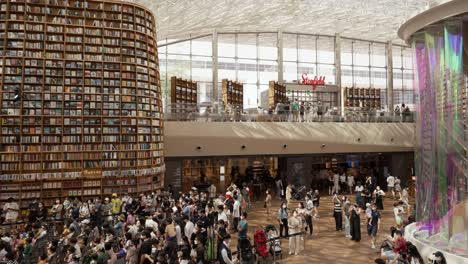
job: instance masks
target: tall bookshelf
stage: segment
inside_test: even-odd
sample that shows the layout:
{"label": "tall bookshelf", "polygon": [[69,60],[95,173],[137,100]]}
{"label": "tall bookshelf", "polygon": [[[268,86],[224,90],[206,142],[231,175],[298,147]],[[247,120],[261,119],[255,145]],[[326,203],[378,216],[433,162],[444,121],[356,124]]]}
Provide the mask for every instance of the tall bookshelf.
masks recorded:
{"label": "tall bookshelf", "polygon": [[0,2],[0,69],[1,73],[0,108],[0,204],[10,197],[18,199],[23,209],[31,197],[37,197],[47,204],[57,197],[78,196],[83,199],[114,193],[133,193],[149,191],[162,186],[164,169],[163,150],[163,128],[161,94],[155,31],[155,19],[152,13],[144,7],[131,3],[116,1],[72,0],[9,0]]}
{"label": "tall bookshelf", "polygon": [[282,84],[278,84],[280,83],[274,81],[270,81],[269,84],[268,96],[269,108],[274,107],[279,103],[285,103],[288,99],[286,95],[286,85]]}
{"label": "tall bookshelf", "polygon": [[177,78],[176,76],[171,76],[171,105],[173,113],[178,113],[190,111],[197,108],[197,82],[189,80],[185,80],[181,78]]}
{"label": "tall bookshelf", "polygon": [[345,106],[351,108],[374,109],[381,109],[381,100],[380,89],[368,88],[352,88],[345,87]]}
{"label": "tall bookshelf", "polygon": [[223,79],[222,82],[222,99],[224,106],[231,105],[229,106],[235,107],[239,106],[241,110],[243,107],[243,85],[244,84],[233,81],[227,79]]}

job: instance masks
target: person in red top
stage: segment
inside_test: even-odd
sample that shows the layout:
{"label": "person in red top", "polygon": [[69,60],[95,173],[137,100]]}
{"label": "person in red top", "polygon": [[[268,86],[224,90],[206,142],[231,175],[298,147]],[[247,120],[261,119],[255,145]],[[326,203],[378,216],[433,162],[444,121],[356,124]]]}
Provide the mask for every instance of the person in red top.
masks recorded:
{"label": "person in red top", "polygon": [[396,254],[397,254],[402,251],[407,251],[406,241],[403,236],[401,231],[399,230],[398,229],[395,233],[394,242],[394,247],[393,249]]}

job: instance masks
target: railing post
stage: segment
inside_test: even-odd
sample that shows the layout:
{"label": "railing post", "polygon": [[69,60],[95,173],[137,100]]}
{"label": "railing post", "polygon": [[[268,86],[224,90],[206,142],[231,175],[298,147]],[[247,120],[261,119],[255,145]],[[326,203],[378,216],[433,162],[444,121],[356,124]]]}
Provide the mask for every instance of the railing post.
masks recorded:
{"label": "railing post", "polygon": [[216,103],[216,105],[219,101],[218,94],[218,34],[216,30],[216,28],[213,33],[212,42],[212,80],[213,84],[212,99],[212,104]]}
{"label": "railing post", "polygon": [[389,114],[394,112],[394,108],[393,87],[393,65],[392,46],[392,42],[390,41],[386,43],[387,57],[387,104]]}
{"label": "railing post", "polygon": [[283,83],[283,34],[281,30],[278,31],[277,42],[277,49],[278,75],[278,83]]}
{"label": "railing post", "polygon": [[341,41],[340,34],[336,32],[335,37],[335,82],[337,86],[340,90],[340,112],[341,116],[345,116],[345,92],[342,86],[341,85]]}

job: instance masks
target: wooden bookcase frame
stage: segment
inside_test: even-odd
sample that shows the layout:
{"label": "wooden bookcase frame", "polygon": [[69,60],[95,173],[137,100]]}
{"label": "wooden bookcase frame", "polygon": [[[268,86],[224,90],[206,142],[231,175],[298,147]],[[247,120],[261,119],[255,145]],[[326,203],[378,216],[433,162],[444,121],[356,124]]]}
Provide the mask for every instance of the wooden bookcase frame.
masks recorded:
{"label": "wooden bookcase frame", "polygon": [[116,193],[138,193],[151,191],[163,185],[164,162],[163,157],[163,119],[155,24],[155,18],[151,11],[144,7],[130,2],[98,0],[40,0],[18,1],[9,0],[0,2],[0,86],[0,204],[10,197],[16,198],[23,210],[32,197],[40,198],[47,206],[55,199],[72,195],[84,199]]}

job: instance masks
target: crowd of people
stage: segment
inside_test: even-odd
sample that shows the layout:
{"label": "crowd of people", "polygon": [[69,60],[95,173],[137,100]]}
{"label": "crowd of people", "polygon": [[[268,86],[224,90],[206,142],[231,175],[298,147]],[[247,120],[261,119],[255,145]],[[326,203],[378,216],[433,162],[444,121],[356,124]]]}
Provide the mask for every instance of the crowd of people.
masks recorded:
{"label": "crowd of people", "polygon": [[[62,201],[57,199],[54,205],[48,208],[35,198],[30,202],[28,217],[22,223],[18,217],[18,205],[12,198],[2,207],[0,250],[0,263],[39,263],[43,264],[68,263],[74,264],[83,263],[127,263],[131,264],[164,263],[234,263],[236,258],[232,251],[237,244],[238,258],[242,241],[248,240],[249,224],[248,215],[252,207],[252,187],[245,183],[237,185],[232,182],[224,194],[218,194],[213,184],[202,192],[194,187],[187,193],[160,190],[136,197],[126,194],[120,197],[115,193],[108,197],[82,201],[76,197],[69,197]],[[382,243],[379,261],[398,264],[417,263],[418,255],[416,248],[403,239],[404,226],[414,221],[406,187],[401,190],[399,178],[389,175],[386,180],[389,196],[378,186],[374,177],[366,177],[363,185],[360,181],[354,183],[354,176],[330,172],[329,185],[333,207],[331,211],[335,222],[336,232],[344,232],[343,238],[361,242],[361,226],[366,226],[370,247],[376,249],[378,234],[381,230],[381,213],[383,209],[383,199],[394,199],[395,224],[388,238]],[[292,186],[277,176],[276,189],[269,189],[264,192],[264,208],[268,220],[276,219],[268,233],[269,240],[282,237],[289,240],[289,255],[299,255],[305,248],[305,239],[314,236],[314,223],[319,219],[320,193],[318,189]],[[271,208],[275,194],[282,202],[277,211]],[[232,239],[237,239],[237,243],[230,244]],[[279,230],[277,235],[275,223]]]}

